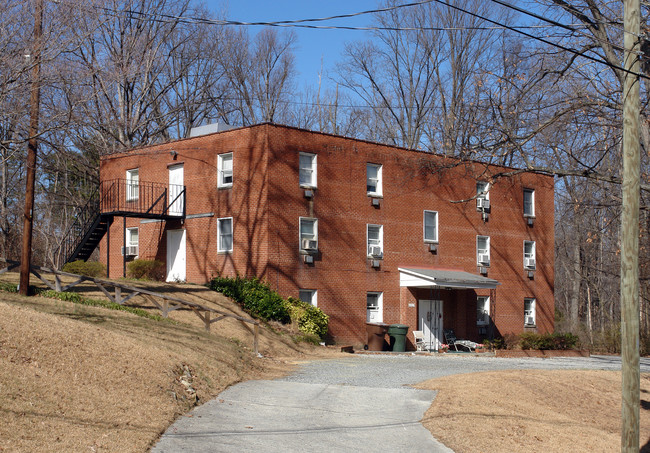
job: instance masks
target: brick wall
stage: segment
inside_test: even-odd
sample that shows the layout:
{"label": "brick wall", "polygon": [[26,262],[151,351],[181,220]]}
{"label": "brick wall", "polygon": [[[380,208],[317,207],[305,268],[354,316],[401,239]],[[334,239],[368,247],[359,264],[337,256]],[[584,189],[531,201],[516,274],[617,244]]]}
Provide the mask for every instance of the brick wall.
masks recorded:
{"label": "brick wall", "polygon": [[[477,211],[475,201],[457,203],[474,196],[477,181],[504,169],[467,164],[435,172],[430,165],[452,163],[439,156],[286,127],[267,124],[144,148],[102,159],[101,179],[124,178],[126,169],[140,167],[140,179],[167,182],[169,164],[182,162],[184,166],[188,216],[213,213],[211,217],[189,218],[182,224],[142,223],[137,219],[127,219],[127,226],[140,226],[140,256],[166,259],[165,230],[183,228],[187,231],[187,281],[204,282],[215,274],[260,276],[283,295],[297,297],[299,288],[318,290],[318,305],[331,317],[330,332],[337,342],[365,343],[366,292],[383,291],[383,321],[408,324],[413,331],[417,325],[417,299],[443,299],[445,325],[454,327],[458,337],[479,339],[476,323],[476,295],[492,295],[492,317],[498,334],[523,332],[524,297],[537,298],[537,330],[553,331],[554,231],[553,178],[528,172],[497,180],[490,190],[491,212],[486,222]],[[496,290],[413,290],[399,287],[399,267],[454,269],[477,274],[476,235],[491,236],[491,263],[487,276],[502,283]],[[304,263],[299,248],[299,220],[299,216],[318,218],[319,249],[313,265]],[[317,188],[312,199],[306,198],[298,180],[298,152],[316,153],[318,165]],[[383,224],[384,256],[379,270],[371,267],[366,257],[366,224]],[[234,252],[227,255],[216,253],[216,218],[232,216],[234,223]],[[366,191],[366,163],[383,165],[383,195],[379,208],[373,207]],[[423,213],[425,209],[439,212],[439,252],[432,254],[423,240]],[[217,189],[217,154],[234,152],[234,181],[232,189]],[[121,276],[121,218],[111,228],[111,276]],[[537,269],[532,280],[523,269],[523,240],[536,240]],[[535,225],[529,227],[523,215],[523,187],[535,189]],[[179,153],[173,159],[170,150]]]}

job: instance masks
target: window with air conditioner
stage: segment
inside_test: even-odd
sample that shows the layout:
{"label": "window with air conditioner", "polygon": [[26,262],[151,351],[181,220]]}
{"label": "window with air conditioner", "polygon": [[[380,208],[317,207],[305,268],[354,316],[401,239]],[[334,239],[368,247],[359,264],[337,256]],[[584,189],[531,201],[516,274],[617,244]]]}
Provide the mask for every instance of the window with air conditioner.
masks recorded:
{"label": "window with air conditioner", "polygon": [[122,250],[122,254],[128,257],[135,257],[139,255],[139,230],[136,226],[135,228],[126,228],[126,244]]}
{"label": "window with air conditioner", "polygon": [[477,261],[479,265],[484,266],[490,266],[490,236],[477,236]]}
{"label": "window with air conditioner", "polygon": [[367,292],[367,322],[383,322],[383,292]]}
{"label": "window with air conditioner", "polygon": [[233,220],[232,216],[227,218],[221,218],[217,219],[217,226],[218,244],[217,251],[222,253],[229,252],[233,252]]}
{"label": "window with air conditioner", "polygon": [[525,269],[532,270],[536,269],[536,246],[535,241],[524,241],[524,265]]}
{"label": "window with air conditioner", "polygon": [[218,155],[218,187],[223,188],[232,187],[233,183],[233,153],[227,153]]}
{"label": "window with air conditioner", "polygon": [[299,155],[299,183],[301,187],[314,188],[317,186],[317,156],[314,154],[300,152]]}
{"label": "window with air conditioner", "polygon": [[370,196],[382,196],[382,165],[377,164],[367,163],[367,194]]}
{"label": "window with air conditioner", "polygon": [[423,214],[423,225],[424,243],[438,243],[438,212],[425,210]]}
{"label": "window with air conditioner", "polygon": [[476,195],[477,210],[484,211],[490,209],[489,192],[490,187],[488,182],[482,181],[477,181],[476,186],[476,191],[477,197]]}
{"label": "window with air conditioner", "polygon": [[378,259],[383,257],[383,225],[375,225],[367,224],[367,256],[373,258]]}
{"label": "window with air conditioner", "polygon": [[303,302],[307,303],[313,306],[317,306],[317,290],[311,289],[300,289],[299,292],[299,299]]}
{"label": "window with air conditioner", "polygon": [[299,221],[300,225],[300,249],[306,251],[314,251],[318,250],[318,219],[312,218],[300,217]]}
{"label": "window with air conditioner", "polygon": [[490,301],[489,297],[485,296],[477,296],[477,326],[484,326],[489,324],[490,306]]}
{"label": "window with air conditioner", "polygon": [[526,298],[524,301],[524,324],[527,326],[536,326],[536,299],[532,298]]}
{"label": "window with air conditioner", "polygon": [[126,170],[126,201],[134,201],[138,200],[139,196],[139,169]]}
{"label": "window with air conditioner", "polygon": [[534,198],[535,198],[533,189],[523,189],[523,215],[526,217],[534,217],[535,213]]}

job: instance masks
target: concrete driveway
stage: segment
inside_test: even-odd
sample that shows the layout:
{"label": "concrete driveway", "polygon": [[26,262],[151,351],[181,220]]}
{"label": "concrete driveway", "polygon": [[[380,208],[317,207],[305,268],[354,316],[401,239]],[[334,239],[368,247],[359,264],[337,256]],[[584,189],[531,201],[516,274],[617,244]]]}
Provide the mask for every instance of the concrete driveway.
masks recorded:
{"label": "concrete driveway", "polygon": [[[447,354],[443,356],[416,356],[354,355],[347,358],[311,362],[304,365],[291,375],[276,381],[250,381],[235,385],[223,392],[215,399],[195,409],[175,422],[152,450],[156,453],[185,452],[218,452],[263,451],[267,452],[352,451],[373,451],[451,452],[438,442],[419,422],[435,397],[435,392],[414,389],[406,386],[428,379],[452,374],[505,369],[593,369],[620,370],[620,357],[599,356],[590,358],[514,359]],[[650,372],[650,359],[641,359],[641,372]]]}

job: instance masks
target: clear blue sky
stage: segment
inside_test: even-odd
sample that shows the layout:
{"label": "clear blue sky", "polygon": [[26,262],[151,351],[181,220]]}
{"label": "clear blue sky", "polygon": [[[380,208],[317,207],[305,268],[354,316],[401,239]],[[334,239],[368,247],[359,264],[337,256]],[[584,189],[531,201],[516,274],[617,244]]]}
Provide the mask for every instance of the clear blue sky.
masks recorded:
{"label": "clear blue sky", "polygon": [[[327,0],[323,1],[303,0],[278,0],[274,1],[264,0],[205,0],[206,6],[216,12],[226,10],[226,19],[248,22],[290,20],[326,17],[376,9],[380,2],[376,0]],[[317,85],[322,58],[324,77],[340,59],[345,42],[367,38],[367,31],[333,30],[316,30],[300,28],[289,28],[297,34],[296,63],[301,83]],[[372,15],[367,15],[333,21],[315,23],[315,25],[364,26],[371,25]],[[259,26],[248,26],[251,36],[263,28]]]}

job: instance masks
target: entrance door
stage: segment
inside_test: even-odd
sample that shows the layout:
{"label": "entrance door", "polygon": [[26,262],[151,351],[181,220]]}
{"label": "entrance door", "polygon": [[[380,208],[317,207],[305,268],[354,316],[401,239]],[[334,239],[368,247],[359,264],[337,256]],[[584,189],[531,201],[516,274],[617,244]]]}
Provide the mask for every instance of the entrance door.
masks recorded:
{"label": "entrance door", "polygon": [[186,239],[185,230],[167,230],[167,282],[174,281],[186,281]]}
{"label": "entrance door", "polygon": [[439,345],[443,343],[443,300],[419,300],[419,330],[423,331],[424,335],[424,342],[428,349],[437,351],[439,349]]}
{"label": "entrance door", "polygon": [[184,187],[184,180],[183,165],[181,164],[169,167],[169,201],[170,205],[169,210],[169,214],[174,215],[182,215],[183,211],[183,198],[178,196],[181,194]]}

